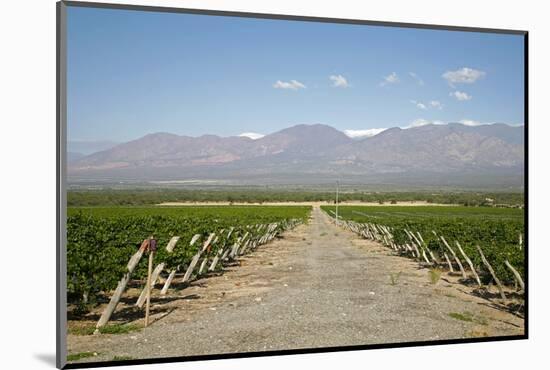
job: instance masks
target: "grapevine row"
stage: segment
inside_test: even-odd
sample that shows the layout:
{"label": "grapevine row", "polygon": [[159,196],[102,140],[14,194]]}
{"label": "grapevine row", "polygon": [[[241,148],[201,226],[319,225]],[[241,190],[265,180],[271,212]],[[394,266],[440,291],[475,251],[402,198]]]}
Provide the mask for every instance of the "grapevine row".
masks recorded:
{"label": "grapevine row", "polygon": [[[246,227],[247,231],[232,243],[228,243],[236,228],[232,226],[227,232],[224,228],[217,233],[210,233],[196,253],[190,261],[180,261],[180,264],[173,265],[161,291],[161,295],[165,295],[175,276],[182,266],[185,266],[185,273],[180,283],[186,283],[193,279],[220,268],[224,263],[232,261],[243,255],[252,251],[262,244],[266,244],[282,232],[295,227],[304,221],[301,219],[290,219],[268,224],[250,225]],[[106,325],[116,308],[137,264],[145,252],[152,253],[150,249],[152,238],[144,240],[138,251],[128,260],[127,270],[119,282],[109,303],[103,312],[96,326],[97,330]],[[156,266],[136,302],[136,306],[142,307],[146,298],[150,297],[152,289],[154,288],[159,277],[167,265],[167,262],[160,262]],[[165,249],[166,253],[172,254],[177,246],[180,236],[175,236],[170,239]],[[202,238],[201,234],[195,234],[188,244],[192,246]],[[146,326],[148,321],[146,315]],[[149,261],[152,263],[152,256]]]}
{"label": "grapevine row", "polygon": [[[191,207],[183,209],[156,209],[150,208],[116,208],[70,209],[67,225],[67,285],[69,302],[80,307],[87,307],[96,303],[100,297],[116,288],[121,276],[127,273],[127,260],[139,250],[143,240],[152,236],[159,246],[166,246],[174,236],[179,236],[178,247],[169,252],[164,248],[159,248],[155,256],[155,263],[163,263],[166,271],[186,269],[200,248],[198,240],[204,241],[214,232],[216,237],[210,248],[209,253],[221,246],[232,245],[245,236],[253,242],[261,232],[260,225],[275,223],[279,225],[276,231],[281,231],[293,219],[303,220],[309,211],[309,207],[246,207],[238,208],[224,207]],[[142,260],[134,266],[133,279],[142,280],[147,276],[147,262]],[[197,237],[194,243],[188,242]]]}
{"label": "grapevine row", "polygon": [[[461,273],[463,281],[473,280],[480,288],[493,281],[498,287],[501,298],[506,299],[503,286],[513,284],[522,292],[525,288],[523,273],[523,255],[520,235],[520,243],[511,249],[502,247],[498,250],[493,244],[491,249],[486,247],[482,249],[478,243],[464,245],[458,240],[448,238],[432,229],[429,236],[411,228],[405,227],[400,228],[377,223],[369,222],[362,223],[350,220],[342,220],[339,215],[338,224],[367,239],[376,241],[390,248],[398,254],[412,258],[428,266],[447,269],[451,272]],[[329,209],[328,213],[336,223],[335,212]],[[468,276],[467,270],[472,275]]]}

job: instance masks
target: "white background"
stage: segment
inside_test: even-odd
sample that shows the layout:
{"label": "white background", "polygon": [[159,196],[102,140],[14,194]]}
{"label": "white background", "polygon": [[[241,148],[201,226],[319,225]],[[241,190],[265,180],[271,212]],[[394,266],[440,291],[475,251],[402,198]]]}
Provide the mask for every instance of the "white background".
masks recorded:
{"label": "white background", "polygon": [[[55,0],[11,0],[2,3],[0,30],[0,55],[2,97],[0,106],[2,198],[0,208],[2,237],[0,241],[2,287],[0,332],[3,340],[0,362],[5,369],[18,368],[32,369],[53,367],[55,350],[55,171],[55,21]],[[135,1],[130,2],[138,4],[344,18],[497,28],[530,30],[530,125],[530,183],[529,187],[530,255],[530,340],[521,341],[348,352],[142,366],[138,368],[189,369],[279,369],[288,367],[334,369],[350,367],[423,369],[432,368],[456,369],[479,368],[517,369],[526,364],[530,368],[544,367],[543,350],[548,351],[550,304],[548,297],[548,267],[550,246],[545,234],[548,230],[548,183],[547,140],[549,132],[549,93],[550,46],[548,12],[543,1],[470,1],[386,0],[373,2],[341,0],[335,1],[276,0],[262,1],[247,0],[161,1]]]}

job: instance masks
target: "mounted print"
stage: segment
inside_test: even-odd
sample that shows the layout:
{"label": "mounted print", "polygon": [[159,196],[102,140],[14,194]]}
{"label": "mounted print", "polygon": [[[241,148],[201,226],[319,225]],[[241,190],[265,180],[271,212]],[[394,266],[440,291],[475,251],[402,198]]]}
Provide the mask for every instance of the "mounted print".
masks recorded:
{"label": "mounted print", "polygon": [[454,344],[527,338],[527,103],[527,32],[338,19],[75,2],[58,2],[58,367],[69,368],[424,345]]}

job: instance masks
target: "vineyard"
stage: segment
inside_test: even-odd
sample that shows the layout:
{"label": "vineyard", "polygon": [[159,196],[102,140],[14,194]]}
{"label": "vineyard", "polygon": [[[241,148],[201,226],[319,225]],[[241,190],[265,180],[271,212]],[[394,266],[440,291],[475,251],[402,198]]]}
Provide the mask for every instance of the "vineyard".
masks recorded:
{"label": "vineyard", "polygon": [[[513,285],[523,288],[525,278],[524,221],[524,214],[522,209],[511,209],[468,207],[440,207],[436,206],[414,207],[384,206],[340,206],[338,210],[338,219],[348,228],[366,238],[377,240],[399,253],[416,259],[431,266],[460,272],[465,280],[473,279],[480,286],[496,281],[497,285]],[[325,206],[321,208],[332,217],[336,216],[334,206]],[[469,278],[466,273],[467,268],[473,276]]]}
{"label": "vineyard", "polygon": [[[147,259],[141,259],[145,246],[153,238],[158,246],[154,257],[156,280],[160,274],[170,274],[167,279],[172,280],[177,273],[190,271],[194,276],[222,269],[223,263],[268,241],[282,231],[303,222],[310,212],[310,207],[284,206],[269,207],[263,206],[223,207],[180,207],[174,208],[152,207],[76,207],[68,209],[67,228],[67,286],[69,303],[78,307],[88,307],[95,304],[100,296],[120,287],[121,277],[129,277],[130,271],[132,279],[145,279],[149,273]],[[199,264],[195,270],[189,266]],[[200,265],[197,256],[202,259]],[[184,276],[189,281],[191,276]]]}

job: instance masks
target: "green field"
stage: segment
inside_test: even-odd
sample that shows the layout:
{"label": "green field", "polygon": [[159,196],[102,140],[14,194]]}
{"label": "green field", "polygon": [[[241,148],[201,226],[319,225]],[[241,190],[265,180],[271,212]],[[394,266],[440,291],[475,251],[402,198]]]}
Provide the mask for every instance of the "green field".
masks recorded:
{"label": "green field", "polygon": [[[69,302],[83,305],[83,296],[89,297],[89,303],[93,303],[101,293],[114,289],[118,281],[126,271],[126,265],[129,259],[138,249],[144,239],[153,236],[157,239],[159,248],[154,263],[165,262],[167,268],[184,267],[196,252],[199,245],[213,232],[219,236],[216,249],[233,243],[247,232],[254,238],[265,232],[258,229],[258,225],[278,222],[281,230],[289,220],[296,219],[304,220],[310,212],[311,207],[289,206],[241,206],[157,207],[69,207],[67,221],[67,262],[68,296]],[[170,255],[163,248],[173,236],[181,236],[177,248]],[[142,259],[135,273],[135,278],[143,278],[146,273],[146,259]],[[189,243],[194,234],[201,234],[201,240],[190,248]],[[228,237],[230,228],[234,229]]]}
{"label": "green field", "polygon": [[[465,219],[482,219],[505,220],[514,220],[523,222],[524,214],[524,209],[504,208],[482,207],[448,206],[339,206],[339,215],[348,219],[354,220],[361,222],[366,219],[381,218],[385,217],[413,219],[424,218],[428,219],[439,218],[454,219],[458,220]],[[333,206],[325,206],[322,208],[336,210]]]}
{"label": "green field", "polygon": [[[153,205],[165,202],[232,202],[247,203],[280,202],[288,201],[295,202],[321,202],[334,203],[335,195],[334,190],[326,187],[315,189],[290,188],[285,190],[256,187],[247,188],[234,187],[225,189],[169,189],[165,188],[155,189],[103,189],[74,189],[69,191],[67,200],[69,207],[78,206],[128,206]],[[457,204],[469,206],[492,205],[498,205],[516,207],[522,207],[524,202],[524,196],[522,192],[485,192],[463,191],[450,192],[438,191],[421,191],[415,192],[407,191],[395,192],[366,190],[350,185],[341,185],[339,197],[341,202],[352,201],[383,203],[388,203],[404,201],[418,201],[439,204]]]}
{"label": "green field", "polygon": [[[434,235],[433,231],[442,236],[454,247],[455,241],[459,242],[476,267],[483,271],[484,267],[475,246],[479,245],[497,273],[498,277],[508,283],[513,282],[513,276],[503,263],[507,259],[524,277],[524,249],[520,249],[519,244],[520,234],[524,236],[524,211],[520,209],[480,207],[445,206],[340,206],[338,210],[339,216],[344,220],[348,220],[363,224],[369,223],[391,227],[396,243],[403,244],[409,241],[404,230],[419,232],[429,248],[441,257],[446,250],[438,238]],[[334,205],[321,207],[332,216],[335,209]],[[490,278],[485,273],[485,279]]]}
{"label": "green field", "polygon": [[97,218],[122,218],[139,216],[166,217],[175,217],[181,219],[186,219],[209,218],[215,220],[220,223],[229,222],[237,218],[241,222],[260,223],[263,221],[273,222],[270,220],[288,218],[286,217],[297,218],[303,217],[305,213],[310,211],[310,206],[269,206],[257,205],[235,206],[206,206],[118,206],[96,207],[68,207],[68,217],[80,215],[91,216]]}

